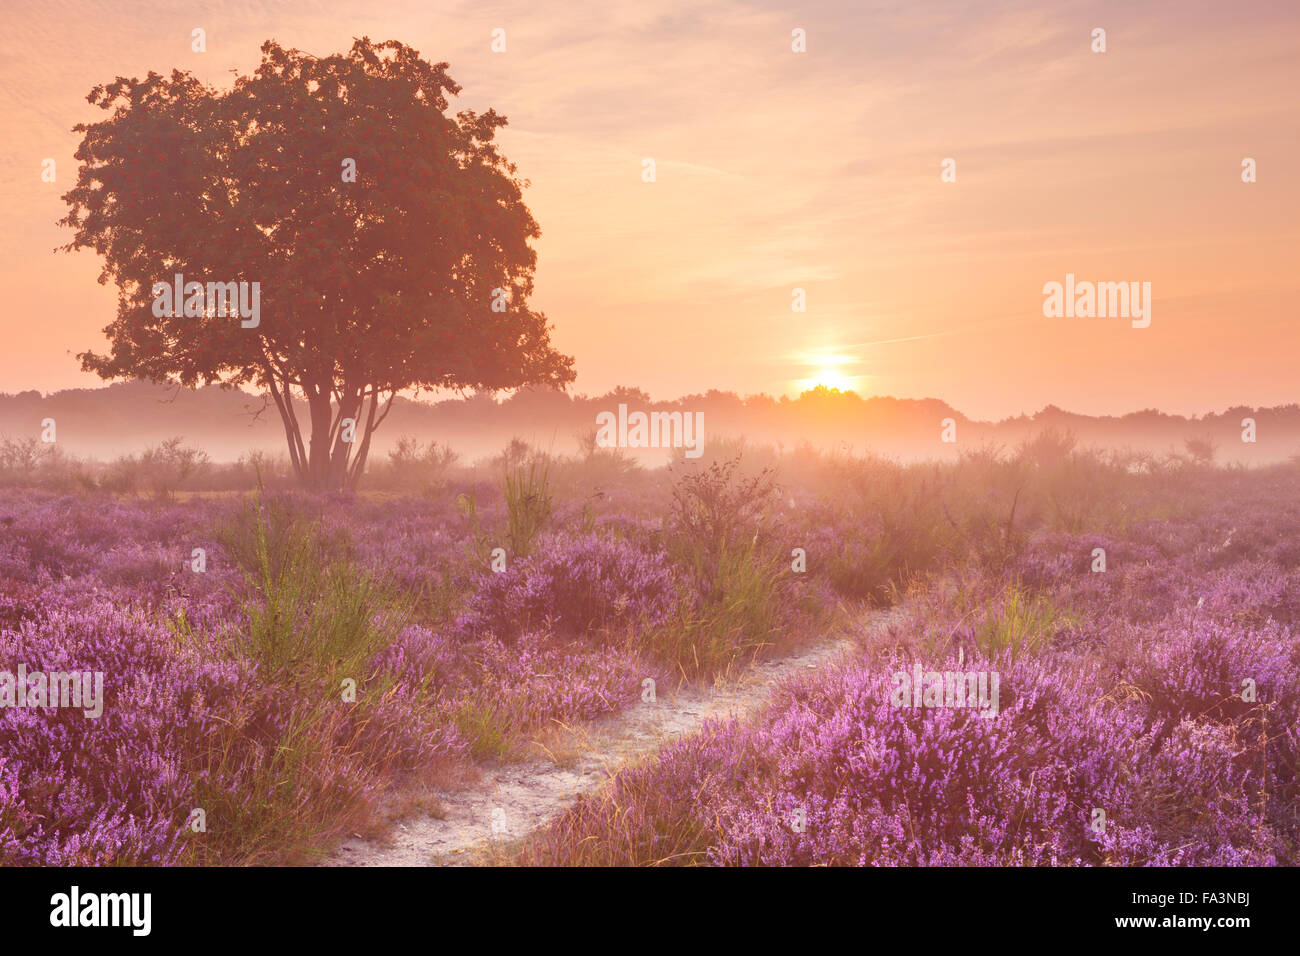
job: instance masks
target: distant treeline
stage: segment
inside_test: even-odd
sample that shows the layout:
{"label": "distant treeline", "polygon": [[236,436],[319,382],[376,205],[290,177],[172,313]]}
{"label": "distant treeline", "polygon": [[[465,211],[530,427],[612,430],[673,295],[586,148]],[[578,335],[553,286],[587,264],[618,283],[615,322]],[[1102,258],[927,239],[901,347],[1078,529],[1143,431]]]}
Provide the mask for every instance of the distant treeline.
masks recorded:
{"label": "distant treeline", "polygon": [[[749,442],[793,449],[801,443],[901,458],[946,458],[982,445],[1014,446],[1046,430],[1071,433],[1080,445],[1165,453],[1184,450],[1188,441],[1208,444],[1220,462],[1264,463],[1285,460],[1300,452],[1300,404],[1258,409],[1243,406],[1192,418],[1147,409],[1116,417],[1079,415],[1049,406],[1034,414],[990,422],[973,421],[941,400],[862,396],[818,388],[796,397],[745,396],[714,390],[672,401],[656,401],[637,388],[620,388],[601,396],[574,395],[550,389],[525,389],[499,399],[485,393],[433,402],[399,398],[376,437],[376,454],[385,455],[404,437],[440,442],[469,460],[496,454],[515,437],[555,454],[573,454],[596,435],[596,416],[626,403],[629,410],[703,412],[704,442],[743,435]],[[276,454],[285,448],[279,417],[256,394],[213,386],[191,391],[131,381],[92,389],[0,394],[0,439],[40,437],[43,419],[54,418],[58,445],[69,454],[103,459],[144,450],[176,436],[205,451],[212,461],[234,461],[252,450]],[[648,463],[669,458],[661,448],[630,452]],[[954,442],[943,442],[946,418]]]}

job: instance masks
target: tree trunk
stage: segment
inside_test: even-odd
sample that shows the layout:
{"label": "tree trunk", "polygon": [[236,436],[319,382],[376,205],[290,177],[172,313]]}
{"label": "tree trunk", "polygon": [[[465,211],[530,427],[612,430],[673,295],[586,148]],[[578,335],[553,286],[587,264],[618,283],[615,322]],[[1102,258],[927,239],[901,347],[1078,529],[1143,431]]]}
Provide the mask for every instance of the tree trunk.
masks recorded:
{"label": "tree trunk", "polygon": [[266,384],[280,416],[285,433],[295,477],[301,482],[305,482],[307,474],[306,450],[302,440],[300,427],[293,409],[291,392],[288,382],[284,383],[282,392],[269,362],[264,365],[267,375]]}
{"label": "tree trunk", "polygon": [[[328,490],[340,490],[345,487],[348,473],[348,464],[359,429],[359,424],[356,420],[360,409],[362,389],[351,386],[345,386],[339,411],[338,430],[333,436],[333,446],[328,468]],[[343,424],[349,420],[352,420],[352,435],[349,441]]]}
{"label": "tree trunk", "polygon": [[[391,398],[379,416],[380,394],[378,386],[344,386],[337,420],[334,416],[331,390],[327,388],[304,389],[310,411],[311,431],[306,453],[299,452],[298,458],[306,458],[305,467],[299,471],[300,484],[313,491],[354,490],[359,483],[368,455],[372,433],[386,415],[391,403]],[[344,423],[348,418],[354,421],[352,442],[345,441]]]}
{"label": "tree trunk", "polygon": [[309,458],[307,474],[305,483],[308,488],[317,491],[329,490],[330,464],[330,444],[332,419],[331,398],[329,389],[318,389],[308,394],[311,423],[311,433],[309,441]]}
{"label": "tree trunk", "polygon": [[364,436],[361,441],[354,459],[346,475],[346,488],[355,491],[363,474],[368,456],[372,435],[377,423],[376,415],[380,399],[379,390],[376,385],[370,392],[370,402],[366,416],[364,428]]}

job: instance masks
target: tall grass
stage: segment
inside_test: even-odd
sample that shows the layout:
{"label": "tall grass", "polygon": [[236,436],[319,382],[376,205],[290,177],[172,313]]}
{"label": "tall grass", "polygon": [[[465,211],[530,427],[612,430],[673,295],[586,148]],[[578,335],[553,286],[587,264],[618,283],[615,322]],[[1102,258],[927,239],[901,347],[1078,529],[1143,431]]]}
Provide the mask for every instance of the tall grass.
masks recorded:
{"label": "tall grass", "polygon": [[268,501],[259,495],[244,500],[243,520],[226,527],[223,541],[244,571],[246,590],[242,605],[248,620],[247,630],[231,635],[234,650],[258,663],[266,678],[280,678],[294,673],[327,679],[339,673],[358,678],[368,659],[398,635],[410,619],[409,602],[370,571],[339,561],[328,561],[319,529],[277,500]]}
{"label": "tall grass", "polygon": [[[232,652],[255,662],[258,685],[247,694],[245,708],[232,712],[195,760],[196,800],[210,818],[222,824],[194,843],[193,862],[221,863],[304,862],[335,837],[364,826],[377,813],[376,786],[390,771],[394,757],[374,744],[385,737],[382,711],[395,684],[392,676],[375,672],[370,663],[404,628],[412,615],[409,602],[370,572],[332,558],[319,527],[281,500],[259,494],[246,498],[240,515],[221,529],[221,542],[243,572],[241,604],[247,624],[225,634]],[[345,680],[360,690],[353,699],[344,695]],[[236,791],[224,783],[233,778],[242,782]]]}
{"label": "tall grass", "polygon": [[533,455],[525,462],[507,465],[504,482],[504,491],[507,510],[507,538],[512,556],[522,557],[530,553],[541,531],[551,516],[553,508],[552,492],[550,486],[550,462],[545,456]]}
{"label": "tall grass", "polygon": [[667,622],[643,636],[648,650],[660,658],[675,663],[684,677],[702,676],[724,670],[733,664],[750,661],[777,644],[787,617],[782,602],[785,566],[765,555],[752,542],[721,551],[709,557],[709,590],[698,597],[694,594],[682,596]]}
{"label": "tall grass", "polygon": [[1013,661],[1025,653],[1035,653],[1048,646],[1067,623],[1067,617],[1046,596],[1032,593],[1018,584],[1010,583],[993,600],[971,609],[977,614],[974,634],[976,648],[987,658],[1006,655]]}
{"label": "tall grass", "polygon": [[757,656],[774,645],[796,611],[788,567],[768,539],[771,504],[777,486],[769,468],[747,476],[739,470],[739,457],[682,475],[672,489],[672,510],[665,526],[665,544],[674,561],[686,571],[690,585],[668,622],[643,635],[650,652],[676,665],[684,677],[708,675]]}
{"label": "tall grass", "polygon": [[[190,863],[205,865],[295,864],[315,859],[332,840],[371,824],[377,813],[374,788],[385,768],[382,763],[368,767],[354,759],[356,749],[346,733],[351,717],[332,699],[319,696],[285,716],[283,725],[277,728],[259,722],[253,715],[265,708],[234,713],[196,757],[194,800],[214,826],[191,844]],[[225,785],[229,780],[239,780],[238,790]]]}

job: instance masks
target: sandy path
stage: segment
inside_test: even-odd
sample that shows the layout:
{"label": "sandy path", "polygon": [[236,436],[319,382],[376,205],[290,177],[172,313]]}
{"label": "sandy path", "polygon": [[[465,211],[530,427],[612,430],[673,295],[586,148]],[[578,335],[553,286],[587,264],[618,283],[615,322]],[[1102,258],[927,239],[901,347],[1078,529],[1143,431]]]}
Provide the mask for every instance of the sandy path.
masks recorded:
{"label": "sandy path", "polygon": [[[412,817],[396,823],[383,844],[355,838],[344,843],[321,865],[332,866],[404,866],[461,865],[474,862],[476,849],[490,848],[494,840],[511,841],[528,835],[571,805],[578,795],[596,790],[621,766],[699,728],[706,718],[752,715],[782,680],[829,665],[858,643],[848,635],[812,643],[788,657],[760,662],[733,679],[702,687],[687,686],[675,692],[660,689],[655,702],[639,702],[616,713],[607,715],[548,741],[551,750],[520,762],[482,764],[480,780],[463,789],[433,791],[441,815]],[[870,633],[885,624],[890,612],[874,612],[862,631]]]}

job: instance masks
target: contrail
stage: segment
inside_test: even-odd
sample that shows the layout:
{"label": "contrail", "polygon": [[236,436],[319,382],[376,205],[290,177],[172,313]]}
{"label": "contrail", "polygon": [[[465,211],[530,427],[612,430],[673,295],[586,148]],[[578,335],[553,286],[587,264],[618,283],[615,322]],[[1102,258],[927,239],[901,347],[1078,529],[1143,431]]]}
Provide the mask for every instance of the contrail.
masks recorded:
{"label": "contrail", "polygon": [[836,347],[841,349],[864,348],[879,345],[893,344],[948,336],[965,332],[992,324],[1020,321],[1027,321],[1022,317],[1013,317],[1000,316],[978,321],[959,328],[943,330],[931,333],[847,344]]}

